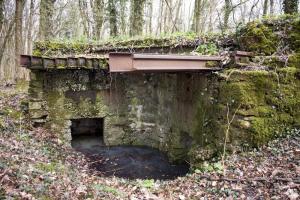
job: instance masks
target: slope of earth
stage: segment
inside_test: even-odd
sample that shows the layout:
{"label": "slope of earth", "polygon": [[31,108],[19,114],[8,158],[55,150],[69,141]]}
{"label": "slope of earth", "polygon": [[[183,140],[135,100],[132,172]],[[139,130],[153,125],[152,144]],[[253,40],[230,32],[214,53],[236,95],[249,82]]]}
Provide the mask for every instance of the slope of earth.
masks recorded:
{"label": "slope of earth", "polygon": [[225,168],[218,162],[208,164],[204,167],[186,176],[170,181],[138,180],[130,180],[111,177],[104,177],[92,170],[88,161],[83,154],[77,153],[68,147],[62,146],[61,142],[45,129],[31,127],[20,109],[26,110],[25,102],[27,97],[26,93],[17,93],[13,88],[1,87],[0,92],[0,199],[133,199],[225,199],[229,197],[241,199],[298,199],[300,194],[300,135],[299,130],[290,130],[290,136],[278,139],[272,142],[256,151],[245,153],[233,154],[225,160]]}

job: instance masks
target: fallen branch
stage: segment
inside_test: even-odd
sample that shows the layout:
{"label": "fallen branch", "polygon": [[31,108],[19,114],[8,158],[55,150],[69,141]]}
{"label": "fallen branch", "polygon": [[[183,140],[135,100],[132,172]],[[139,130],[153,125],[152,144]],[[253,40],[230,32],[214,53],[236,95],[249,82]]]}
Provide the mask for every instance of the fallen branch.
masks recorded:
{"label": "fallen branch", "polygon": [[216,178],[204,175],[201,175],[200,178],[202,179],[206,179],[210,181],[219,181],[236,182],[249,182],[247,183],[256,182],[265,182],[272,183],[277,181],[278,182],[293,182],[299,184],[300,184],[300,179],[285,178],[277,177],[266,179],[268,178],[252,178],[246,179],[226,178]]}
{"label": "fallen branch", "polygon": [[1,174],[0,175],[0,184],[2,184],[3,179],[9,170],[10,169],[5,169],[3,173]]}

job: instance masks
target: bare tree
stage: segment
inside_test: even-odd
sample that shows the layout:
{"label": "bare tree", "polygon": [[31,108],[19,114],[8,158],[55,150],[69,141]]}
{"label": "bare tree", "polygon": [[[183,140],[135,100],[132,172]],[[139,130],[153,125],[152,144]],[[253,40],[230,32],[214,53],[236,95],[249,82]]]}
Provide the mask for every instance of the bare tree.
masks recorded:
{"label": "bare tree", "polygon": [[[13,29],[15,22],[14,20],[11,20],[8,25],[7,31],[3,31],[1,32],[5,32],[3,34],[3,38],[4,38],[2,43],[0,43],[2,48],[0,50],[0,63],[1,63],[8,43],[12,35]],[[4,29],[2,26],[1,31],[3,28]],[[3,26],[5,25],[1,25]]]}
{"label": "bare tree", "polygon": [[18,66],[20,62],[20,56],[22,53],[22,48],[23,50],[22,43],[22,20],[23,14],[24,2],[21,0],[16,0],[15,9],[15,60],[16,66]]}
{"label": "bare tree", "polygon": [[53,37],[54,36],[53,31],[53,24],[54,6],[56,0],[41,0],[40,4],[40,8],[39,33],[39,39],[42,40],[49,39]]}
{"label": "bare tree", "polygon": [[181,19],[181,10],[182,4],[183,2],[179,0],[177,1],[176,10],[174,22],[172,28],[172,32],[177,31],[178,31],[178,28],[177,28],[180,22],[179,21],[180,17]]}
{"label": "bare tree", "polygon": [[2,30],[2,28],[4,21],[4,0],[0,0],[0,30]]}
{"label": "bare tree", "polygon": [[88,12],[88,5],[86,0],[79,0],[79,11],[81,16],[82,22],[84,29],[84,34],[88,37],[92,36],[91,35],[91,25]]}
{"label": "bare tree", "polygon": [[223,25],[223,29],[225,32],[228,28],[228,24],[230,15],[233,9],[232,7],[231,0],[225,0],[224,13]]}
{"label": "bare tree", "polygon": [[151,0],[147,0],[146,3],[146,11],[145,16],[147,19],[146,23],[145,24],[145,30],[146,34],[151,34],[152,30],[152,26],[153,10],[153,1]]}
{"label": "bare tree", "polygon": [[133,36],[137,35],[141,35],[143,31],[143,24],[144,20],[143,18],[144,12],[144,8],[145,0],[131,0],[130,17],[130,35]]}
{"label": "bare tree", "polygon": [[196,32],[197,33],[203,32],[204,19],[205,9],[207,6],[207,1],[205,0],[195,0],[194,11],[193,21],[192,30]]}
{"label": "bare tree", "polygon": [[116,5],[117,1],[115,0],[109,0],[108,3],[108,7],[107,9],[109,13],[109,17],[110,31],[110,36],[114,37],[117,36],[118,32],[117,21],[117,12]]}
{"label": "bare tree", "polygon": [[274,0],[270,0],[270,15],[273,15],[274,13]]}
{"label": "bare tree", "polygon": [[127,20],[126,20],[128,15],[127,14],[128,9],[127,8],[127,4],[128,0],[119,0],[120,2],[120,33],[124,35],[128,34],[127,33]]}
{"label": "bare tree", "polygon": [[34,8],[35,0],[30,0],[30,6],[28,22],[27,35],[27,54],[31,54],[32,48],[32,42],[33,26],[33,22]]}
{"label": "bare tree", "polygon": [[267,14],[268,10],[269,5],[268,7],[269,0],[264,0],[263,9],[263,16],[266,16],[268,13]]}
{"label": "bare tree", "polygon": [[98,40],[100,39],[101,33],[102,28],[104,20],[104,0],[95,0],[92,7],[93,9],[93,14],[95,23],[94,32],[94,37]]}

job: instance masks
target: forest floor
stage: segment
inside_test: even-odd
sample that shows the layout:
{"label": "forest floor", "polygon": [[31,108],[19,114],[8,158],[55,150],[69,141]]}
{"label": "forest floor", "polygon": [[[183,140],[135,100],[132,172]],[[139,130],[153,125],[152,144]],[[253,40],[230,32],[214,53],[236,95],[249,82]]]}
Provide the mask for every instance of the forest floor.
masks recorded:
{"label": "forest floor", "polygon": [[[228,156],[225,162],[225,176],[222,168],[212,168],[210,164],[202,170],[196,170],[184,177],[180,177],[174,180],[166,181],[142,180],[130,180],[113,177],[104,177],[90,169],[84,155],[62,145],[60,140],[44,128],[32,128],[21,113],[22,103],[28,96],[24,93],[17,92],[11,88],[0,87],[0,199],[133,199],[178,199],[182,200],[187,199],[300,199],[300,135],[299,130],[291,130],[289,136],[275,140],[260,149]],[[215,162],[214,166],[220,164]]]}

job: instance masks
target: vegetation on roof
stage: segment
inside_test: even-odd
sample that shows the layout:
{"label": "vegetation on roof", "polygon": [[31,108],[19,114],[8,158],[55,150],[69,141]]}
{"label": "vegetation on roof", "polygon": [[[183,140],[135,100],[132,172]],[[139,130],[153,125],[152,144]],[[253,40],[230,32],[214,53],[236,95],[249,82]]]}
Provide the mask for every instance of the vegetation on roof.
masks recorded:
{"label": "vegetation on roof", "polygon": [[156,47],[159,48],[184,48],[188,47],[193,49],[187,51],[190,52],[195,50],[195,53],[204,54],[202,53],[208,52],[211,54],[216,54],[219,48],[232,45],[233,41],[231,36],[227,35],[215,34],[206,34],[200,36],[194,33],[190,32],[188,33],[179,33],[168,35],[164,35],[156,37],[152,36],[140,37],[135,37],[129,38],[127,37],[115,38],[104,41],[97,41],[67,40],[55,41],[57,40],[49,41],[41,41],[35,42],[33,54],[37,56],[53,56],[69,54],[75,54],[105,52],[117,50],[125,50],[130,51],[133,49],[144,49]]}

